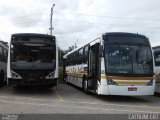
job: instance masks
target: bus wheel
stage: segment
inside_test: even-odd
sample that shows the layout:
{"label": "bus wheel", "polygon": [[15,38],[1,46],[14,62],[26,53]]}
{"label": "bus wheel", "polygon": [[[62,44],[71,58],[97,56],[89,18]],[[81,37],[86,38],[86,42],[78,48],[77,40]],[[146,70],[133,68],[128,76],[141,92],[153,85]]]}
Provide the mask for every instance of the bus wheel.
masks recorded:
{"label": "bus wheel", "polygon": [[156,92],[153,94],[156,96],[160,96],[160,93]]}
{"label": "bus wheel", "polygon": [[87,79],[84,79],[83,90],[84,88],[85,93],[89,94],[88,93],[88,83]]}
{"label": "bus wheel", "polygon": [[4,73],[2,71],[0,74],[0,86],[3,86],[4,82]]}

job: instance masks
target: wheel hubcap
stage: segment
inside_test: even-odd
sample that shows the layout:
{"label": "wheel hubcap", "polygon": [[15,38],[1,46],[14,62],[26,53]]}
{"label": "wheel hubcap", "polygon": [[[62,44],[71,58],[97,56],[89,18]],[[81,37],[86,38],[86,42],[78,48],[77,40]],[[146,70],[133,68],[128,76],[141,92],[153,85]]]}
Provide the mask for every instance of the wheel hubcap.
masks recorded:
{"label": "wheel hubcap", "polygon": [[85,81],[85,83],[84,88],[86,92],[87,90],[87,81]]}

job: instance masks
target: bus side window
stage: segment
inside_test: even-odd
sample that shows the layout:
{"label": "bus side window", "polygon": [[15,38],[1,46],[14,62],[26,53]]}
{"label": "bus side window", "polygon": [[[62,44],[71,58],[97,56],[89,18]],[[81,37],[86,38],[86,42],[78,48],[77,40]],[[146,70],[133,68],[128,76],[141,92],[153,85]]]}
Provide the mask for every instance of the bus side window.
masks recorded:
{"label": "bus side window", "polygon": [[160,52],[155,52],[154,55],[155,53],[154,57],[155,55],[155,66],[160,66]]}
{"label": "bus side window", "polygon": [[85,46],[84,51],[84,56],[83,63],[87,63],[88,59],[88,52],[89,46]]}
{"label": "bus side window", "polygon": [[76,61],[78,62],[75,63],[79,64],[79,49],[77,52],[77,57]]}
{"label": "bus side window", "polygon": [[73,65],[73,58],[74,60],[73,56],[73,52],[70,57],[70,63],[68,64]]}
{"label": "bus side window", "polygon": [[68,64],[69,65],[71,65],[71,55],[69,55]]}
{"label": "bus side window", "polygon": [[79,57],[78,56],[78,51],[75,51],[75,58]]}
{"label": "bus side window", "polygon": [[84,55],[87,56],[88,56],[88,52],[89,46],[86,46],[84,51]]}
{"label": "bus side window", "polygon": [[77,64],[76,63],[76,59],[75,61],[76,58],[75,55],[75,51],[73,54],[74,55],[73,60],[73,65]]}
{"label": "bus side window", "polygon": [[82,47],[79,51],[79,56],[78,63],[81,64],[82,64],[83,56],[83,49]]}
{"label": "bus side window", "polygon": [[79,59],[80,61],[80,50],[78,50],[77,53],[77,64],[80,64]]}
{"label": "bus side window", "polygon": [[83,54],[83,49],[82,47],[79,51],[79,56],[82,56]]}
{"label": "bus side window", "polygon": [[68,58],[67,56],[64,64],[67,66],[68,64]]}

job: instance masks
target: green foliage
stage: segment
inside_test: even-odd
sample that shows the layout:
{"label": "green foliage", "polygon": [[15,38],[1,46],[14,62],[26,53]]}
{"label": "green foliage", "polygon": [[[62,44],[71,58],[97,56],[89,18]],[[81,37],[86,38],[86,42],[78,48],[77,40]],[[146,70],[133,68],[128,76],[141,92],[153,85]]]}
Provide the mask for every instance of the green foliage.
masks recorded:
{"label": "green foliage", "polygon": [[66,50],[62,50],[59,46],[58,48],[59,60],[59,66],[62,66],[63,62],[63,56],[69,52],[75,49],[76,48],[78,47],[76,46],[72,46],[70,47]]}
{"label": "green foliage", "polygon": [[62,67],[59,67],[59,79],[58,83],[60,84],[64,84],[65,83],[62,78]]}
{"label": "green foliage", "polygon": [[73,50],[78,47],[76,46],[72,46],[70,47],[66,50],[62,50],[61,48],[58,48],[59,60],[59,82],[60,84],[64,84],[65,83],[62,79],[62,72],[64,71],[62,71],[63,57],[64,55]]}

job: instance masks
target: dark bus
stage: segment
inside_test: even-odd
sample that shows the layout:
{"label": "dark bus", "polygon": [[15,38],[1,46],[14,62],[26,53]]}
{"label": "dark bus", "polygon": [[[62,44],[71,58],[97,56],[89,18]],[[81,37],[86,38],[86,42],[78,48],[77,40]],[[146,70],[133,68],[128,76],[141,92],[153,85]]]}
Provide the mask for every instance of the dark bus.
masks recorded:
{"label": "dark bus", "polygon": [[4,84],[7,80],[7,61],[8,51],[8,47],[4,42],[0,41],[0,86],[4,85]]}
{"label": "dark bus", "polygon": [[11,41],[9,47],[8,65],[7,70],[8,85],[44,85],[48,87],[52,87],[58,84],[58,51],[57,44],[55,36],[45,35],[45,34],[25,33],[21,33],[17,34],[13,34],[11,37]]}

